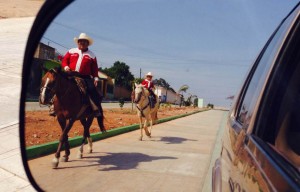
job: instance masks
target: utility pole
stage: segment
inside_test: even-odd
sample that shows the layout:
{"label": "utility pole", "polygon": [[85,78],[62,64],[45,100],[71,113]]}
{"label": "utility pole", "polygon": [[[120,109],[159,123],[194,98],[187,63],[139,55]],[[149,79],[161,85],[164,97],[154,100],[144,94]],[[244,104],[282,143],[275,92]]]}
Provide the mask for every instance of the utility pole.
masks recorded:
{"label": "utility pole", "polygon": [[140,80],[141,78],[141,67],[140,69]]}

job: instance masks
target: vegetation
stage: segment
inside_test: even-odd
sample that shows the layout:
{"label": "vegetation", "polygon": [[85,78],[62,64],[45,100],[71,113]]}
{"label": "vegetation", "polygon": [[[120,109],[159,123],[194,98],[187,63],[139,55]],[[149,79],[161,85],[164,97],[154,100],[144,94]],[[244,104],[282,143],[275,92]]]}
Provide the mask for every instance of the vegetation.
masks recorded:
{"label": "vegetation", "polygon": [[122,96],[119,100],[119,105],[122,110],[125,102],[123,97]]}
{"label": "vegetation", "polygon": [[112,67],[108,68],[100,69],[101,71],[109,76],[114,79],[115,79],[115,85],[117,86],[124,87],[128,90],[132,90],[131,83],[134,79],[134,77],[130,71],[130,67],[125,63],[124,62],[116,61],[113,65]]}
{"label": "vegetation", "polygon": [[214,107],[214,105],[210,103],[208,103],[207,106],[207,108],[209,108],[213,109]]}
{"label": "vegetation", "polygon": [[189,86],[187,85],[183,85],[179,88],[178,93],[185,92],[187,91],[188,88],[189,90]]}
{"label": "vegetation", "polygon": [[133,83],[135,83],[139,84],[144,80],[141,78],[135,78],[133,81]]}

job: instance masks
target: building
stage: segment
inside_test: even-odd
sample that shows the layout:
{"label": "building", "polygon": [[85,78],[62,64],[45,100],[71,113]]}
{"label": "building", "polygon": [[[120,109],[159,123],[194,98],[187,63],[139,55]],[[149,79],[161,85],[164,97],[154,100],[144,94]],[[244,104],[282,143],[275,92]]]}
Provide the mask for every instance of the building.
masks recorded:
{"label": "building", "polygon": [[171,89],[167,90],[166,88],[159,86],[155,86],[155,93],[158,97],[161,103],[166,103],[179,104],[180,102],[180,95],[173,90]]}
{"label": "building", "polygon": [[54,60],[55,58],[55,48],[54,48],[50,46],[40,42],[38,45],[34,55],[34,58],[37,58],[47,60]]}

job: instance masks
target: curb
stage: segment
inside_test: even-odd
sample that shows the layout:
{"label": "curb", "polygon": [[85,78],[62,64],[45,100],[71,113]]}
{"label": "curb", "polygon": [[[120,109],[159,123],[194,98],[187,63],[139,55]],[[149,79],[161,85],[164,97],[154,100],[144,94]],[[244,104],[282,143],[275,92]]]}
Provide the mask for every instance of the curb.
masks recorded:
{"label": "curb", "polygon": [[[58,141],[49,142],[49,143],[33,146],[27,147],[26,150],[27,160],[29,160],[50,154],[56,152],[59,143]],[[105,133],[95,133],[91,134],[91,137],[93,142],[125,133],[139,129],[139,124],[132,124],[134,125],[126,126],[109,130]],[[200,110],[198,111],[184,114],[166,118],[160,119],[158,119],[156,124],[162,123],[176,119],[184,117],[201,112],[208,111],[206,110]],[[76,147],[81,145],[82,141],[82,136],[76,136],[78,137],[70,138],[69,141],[70,148]]]}

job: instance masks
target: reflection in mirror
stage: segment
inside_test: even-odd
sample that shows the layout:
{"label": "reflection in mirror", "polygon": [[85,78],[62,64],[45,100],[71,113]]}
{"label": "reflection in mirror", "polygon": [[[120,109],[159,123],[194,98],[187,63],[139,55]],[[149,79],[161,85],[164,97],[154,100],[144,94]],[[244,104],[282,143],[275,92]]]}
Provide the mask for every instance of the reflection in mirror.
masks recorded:
{"label": "reflection in mirror", "polygon": [[[221,3],[215,4],[208,1],[135,1],[97,0],[89,1],[78,0],[67,7],[48,27],[36,49],[30,71],[26,98],[25,121],[25,141],[28,164],[32,175],[39,186],[45,191],[70,190],[79,190],[91,185],[96,191],[108,189],[104,182],[112,176],[99,169],[99,164],[103,166],[101,170],[113,170],[107,162],[122,167],[119,161],[139,162],[171,158],[163,156],[150,158],[144,154],[132,154],[127,159],[118,159],[118,153],[101,143],[101,148],[109,155],[94,151],[92,142],[107,137],[114,136],[112,132],[106,131],[127,125],[139,123],[135,107],[131,101],[134,82],[141,82],[147,73],[151,72],[156,85],[155,94],[159,96],[156,101],[181,105],[197,105],[201,108],[207,105],[228,108],[242,78],[266,39],[286,12],[269,22],[269,29],[262,35],[258,35],[257,28],[262,22],[257,18],[268,18],[260,11],[257,16],[248,11],[247,3]],[[96,170],[100,184],[96,186],[90,183],[90,173]],[[104,112],[97,102],[97,94],[101,95],[102,103],[105,103]],[[88,144],[83,148],[85,137]],[[135,140],[132,147],[138,146]],[[257,9],[257,5],[253,5],[252,9]],[[125,124],[124,119],[129,119]],[[64,161],[69,163],[59,163]]]}

